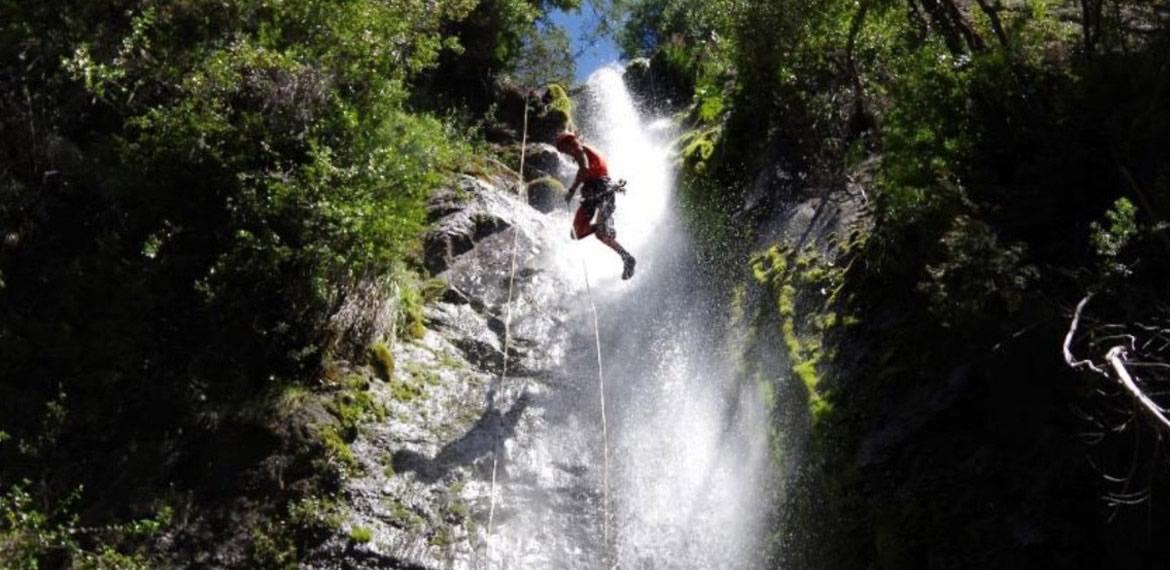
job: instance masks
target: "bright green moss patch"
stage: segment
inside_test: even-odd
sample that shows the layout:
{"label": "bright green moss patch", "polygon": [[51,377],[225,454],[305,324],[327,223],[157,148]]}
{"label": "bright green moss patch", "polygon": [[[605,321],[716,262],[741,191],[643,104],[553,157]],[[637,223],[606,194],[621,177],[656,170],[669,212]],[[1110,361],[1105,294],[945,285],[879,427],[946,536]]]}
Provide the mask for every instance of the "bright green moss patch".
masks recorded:
{"label": "bright green moss patch", "polygon": [[572,118],[573,110],[573,104],[571,99],[563,87],[557,84],[549,84],[547,88],[551,96],[545,116],[559,118],[562,130],[576,131],[576,127]]}
{"label": "bright green moss patch", "polygon": [[832,413],[831,394],[824,388],[822,362],[830,355],[825,352],[825,336],[842,322],[852,318],[840,316],[836,294],[844,277],[844,270],[833,265],[812,249],[797,254],[788,248],[773,246],[753,256],[750,261],[754,278],[774,295],[777,314],[780,318],[781,333],[788,358],[790,371],[801,383],[808,395],[809,412],[815,426]]}
{"label": "bright green moss patch", "polygon": [[350,538],[354,543],[365,544],[371,542],[373,538],[373,531],[369,527],[361,526],[355,526],[350,531]]}

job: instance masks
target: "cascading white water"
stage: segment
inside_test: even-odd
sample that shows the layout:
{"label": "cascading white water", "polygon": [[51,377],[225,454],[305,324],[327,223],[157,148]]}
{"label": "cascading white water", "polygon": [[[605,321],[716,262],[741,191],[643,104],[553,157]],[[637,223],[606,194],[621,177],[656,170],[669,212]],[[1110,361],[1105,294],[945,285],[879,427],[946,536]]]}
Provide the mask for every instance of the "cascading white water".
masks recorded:
{"label": "cascading white water", "polygon": [[[724,299],[712,299],[697,276],[689,236],[678,220],[669,145],[672,134],[661,120],[651,129],[639,115],[617,68],[598,70],[589,80],[587,116],[578,116],[584,140],[604,153],[613,177],[628,180],[628,192],[618,197],[615,221],[619,239],[638,259],[638,273],[631,282],[617,279],[622,265],[617,255],[595,239],[569,241],[570,218],[566,213],[560,225],[551,270],[563,272],[582,287],[576,294],[581,307],[570,326],[580,330],[564,358],[563,384],[543,401],[533,441],[515,445],[510,455],[514,472],[532,479],[507,491],[518,512],[501,523],[488,566],[512,568],[599,568],[605,558],[615,568],[754,568],[762,565],[762,523],[768,509],[763,475],[769,464],[766,415],[755,389],[737,381],[721,333],[724,316],[717,308]],[[592,323],[582,277],[582,261],[587,265],[599,314],[609,422],[609,549],[602,538],[603,445]]]}

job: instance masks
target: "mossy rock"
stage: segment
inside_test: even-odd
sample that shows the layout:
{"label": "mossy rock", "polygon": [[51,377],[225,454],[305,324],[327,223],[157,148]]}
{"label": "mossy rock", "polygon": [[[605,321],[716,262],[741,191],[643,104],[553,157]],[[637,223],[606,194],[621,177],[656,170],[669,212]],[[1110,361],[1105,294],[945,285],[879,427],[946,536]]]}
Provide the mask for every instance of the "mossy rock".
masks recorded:
{"label": "mossy rock", "polygon": [[567,191],[562,183],[554,177],[548,176],[531,181],[527,186],[528,203],[534,208],[544,213],[551,213],[563,204]]}
{"label": "mossy rock", "polygon": [[544,97],[530,100],[528,123],[528,142],[542,142],[549,143],[553,142],[558,134],[564,131],[575,131],[576,127],[572,117],[573,113],[573,103],[564,88],[559,85],[553,84],[547,86]]}
{"label": "mossy rock", "polygon": [[555,119],[559,121],[564,121],[560,125],[562,131],[566,130],[575,131],[576,127],[572,119],[573,104],[571,99],[563,87],[557,84],[551,84],[546,87],[549,99],[547,117]]}
{"label": "mossy rock", "polygon": [[717,127],[713,128],[688,131],[681,136],[677,142],[683,163],[690,171],[699,174],[706,172],[708,165],[718,146],[722,132],[722,128]]}
{"label": "mossy rock", "polygon": [[526,181],[534,181],[541,178],[558,175],[562,165],[560,153],[552,145],[543,143],[529,144],[525,152],[524,177]]}

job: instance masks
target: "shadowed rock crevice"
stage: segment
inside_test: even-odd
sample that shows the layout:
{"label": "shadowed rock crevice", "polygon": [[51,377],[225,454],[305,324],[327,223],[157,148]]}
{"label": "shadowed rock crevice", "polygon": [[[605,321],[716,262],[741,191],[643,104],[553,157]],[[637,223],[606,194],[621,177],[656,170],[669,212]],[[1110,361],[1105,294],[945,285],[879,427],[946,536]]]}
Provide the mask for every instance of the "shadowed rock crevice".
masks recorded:
{"label": "shadowed rock crevice", "polygon": [[[482,461],[489,460],[496,444],[514,436],[520,419],[529,405],[530,397],[524,393],[506,413],[493,408],[486,411],[467,433],[444,447],[433,459],[419,453],[408,450],[401,450],[393,454],[392,464],[395,471],[399,473],[415,473],[422,481],[433,482],[443,479],[451,469],[461,466],[479,466]],[[506,473],[506,464],[505,457],[501,456],[499,465],[500,473]],[[490,476],[490,462],[486,467]]]}

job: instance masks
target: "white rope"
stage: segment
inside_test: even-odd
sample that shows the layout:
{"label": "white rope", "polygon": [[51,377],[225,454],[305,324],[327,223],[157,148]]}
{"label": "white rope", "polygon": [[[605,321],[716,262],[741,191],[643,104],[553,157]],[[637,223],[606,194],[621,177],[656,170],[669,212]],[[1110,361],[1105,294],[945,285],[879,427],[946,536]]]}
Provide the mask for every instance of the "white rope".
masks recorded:
{"label": "white rope", "polygon": [[[503,386],[507,379],[511,338],[510,331],[512,316],[512,304],[517,264],[516,260],[518,248],[518,228],[513,228],[510,275],[505,317],[503,359],[499,387]],[[491,559],[491,538],[493,533],[497,483],[498,459],[501,443],[499,430],[496,432],[492,455],[492,466],[489,502],[489,514],[487,528],[487,564]],[[524,179],[524,172],[528,126],[529,101],[526,94],[524,101],[524,113],[519,174],[518,177],[520,197],[523,202],[527,204],[527,185]],[[494,408],[496,391],[492,390],[490,406]]]}
{"label": "white rope", "polygon": [[603,545],[602,568],[609,568],[609,497],[608,474],[609,470],[608,447],[608,434],[605,403],[604,380],[604,372],[600,339],[598,312],[593,298],[587,265],[582,257],[582,266],[590,305],[593,317],[599,387],[601,421],[603,432]]}
{"label": "white rope", "polygon": [[[604,372],[600,338],[598,313],[593,297],[587,267],[582,258],[582,263],[593,320],[597,361],[603,437],[603,549],[602,566],[608,568],[609,550],[609,496],[608,475],[609,469],[608,446],[608,432],[605,408],[604,379]],[[511,337],[512,303],[514,291],[518,245],[518,231],[514,229],[512,239],[511,265],[504,326],[504,343],[503,360],[499,384],[501,388],[507,378]],[[490,565],[491,555],[491,538],[493,534],[497,491],[498,458],[501,445],[500,434],[497,432],[492,454],[492,467],[489,500],[489,514],[487,528],[487,550],[486,563]],[[527,203],[527,186],[524,180],[529,107],[527,97],[525,103],[519,176],[520,198]],[[491,404],[494,408],[495,393],[493,390]]]}

